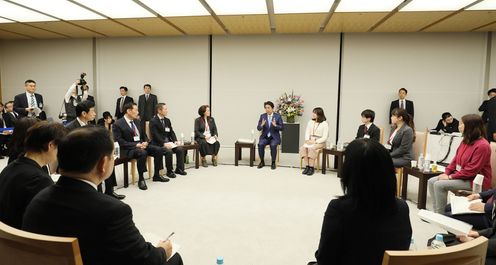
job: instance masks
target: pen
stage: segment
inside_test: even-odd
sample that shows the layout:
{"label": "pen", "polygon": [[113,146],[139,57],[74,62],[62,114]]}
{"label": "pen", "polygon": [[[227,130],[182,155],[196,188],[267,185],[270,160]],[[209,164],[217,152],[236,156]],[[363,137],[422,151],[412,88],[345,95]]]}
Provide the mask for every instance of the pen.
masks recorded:
{"label": "pen", "polygon": [[174,235],[176,233],[172,232],[164,241],[166,241],[170,239],[170,237]]}

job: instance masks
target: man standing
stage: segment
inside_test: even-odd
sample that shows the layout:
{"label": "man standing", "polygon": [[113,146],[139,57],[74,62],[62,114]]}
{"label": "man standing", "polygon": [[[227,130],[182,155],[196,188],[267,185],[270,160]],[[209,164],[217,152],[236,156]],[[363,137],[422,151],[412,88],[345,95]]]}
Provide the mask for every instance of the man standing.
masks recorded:
{"label": "man standing", "polygon": [[167,171],[166,176],[172,178],[176,177],[173,171],[172,156],[175,152],[177,161],[175,173],[177,174],[184,175],[188,174],[184,170],[184,161],[185,153],[181,146],[177,146],[178,143],[176,135],[172,127],[170,119],[166,118],[168,111],[167,105],[163,103],[159,103],[156,107],[156,111],[157,115],[153,117],[150,123],[151,140],[151,144],[155,146],[162,147],[166,161],[166,167]]}
{"label": "man standing", "polygon": [[77,92],[77,87],[80,83],[80,79],[77,79],[69,88],[66,93],[64,97],[64,105],[65,109],[66,119],[67,122],[71,122],[77,118],[78,116],[76,113],[76,107],[79,103],[88,99],[88,86],[86,85],[82,86],[82,95],[78,95]]}
{"label": "man standing", "polygon": [[24,216],[22,229],[31,232],[48,235],[77,238],[82,258],[84,264],[128,265],[137,264],[160,265],[183,265],[181,257],[178,253],[172,256],[172,245],[169,240],[159,242],[157,248],[145,240],[133,221],[132,210],[130,206],[120,201],[97,192],[97,185],[110,176],[114,163],[113,149],[114,145],[107,130],[101,127],[89,127],[83,130],[75,130],[60,142],[58,152],[59,167],[61,176],[55,185],[47,188],[34,197],[28,207]]}
{"label": "man standing", "polygon": [[46,120],[46,116],[45,112],[41,111],[43,108],[43,99],[42,95],[35,93],[36,89],[36,82],[32,80],[25,80],[25,88],[26,92],[15,96],[14,99],[14,110],[22,116],[20,117],[36,117],[42,120]]}
{"label": "man standing", "polygon": [[492,93],[496,94],[496,88],[492,88],[494,89],[489,90],[488,94],[490,98],[489,100],[485,101],[479,109],[480,110],[484,111],[482,118],[487,121],[487,140],[491,142],[496,140],[496,96]]}
{"label": "man standing", "polygon": [[121,97],[118,98],[116,103],[116,107],[115,114],[116,119],[119,119],[123,117],[125,113],[124,109],[123,109],[126,104],[135,102],[134,101],[133,98],[127,96],[128,88],[124,86],[121,86],[120,89],[120,93]]}
{"label": "man standing", "polygon": [[496,88],[491,88],[493,89],[488,90],[487,95],[488,95],[488,99],[483,101],[483,102],[479,108],[478,110],[481,112],[483,112],[482,117],[482,118],[485,124],[486,123],[488,122],[488,115],[487,105],[490,100],[496,96]]}
{"label": "man standing", "polygon": [[146,190],[147,188],[143,175],[147,171],[146,164],[147,155],[154,156],[154,172],[153,181],[163,182],[167,182],[170,180],[161,176],[159,172],[163,167],[163,152],[162,148],[148,144],[148,139],[138,119],[138,106],[134,103],[127,103],[123,108],[125,115],[114,123],[112,130],[113,132],[114,138],[119,144],[121,152],[121,156],[137,160],[137,165],[139,176],[138,187],[142,190]]}
{"label": "man standing", "polygon": [[16,122],[19,116],[19,114],[18,113],[14,111],[14,102],[12,101],[10,101],[5,104],[5,107],[6,111],[3,115],[3,118],[5,122],[5,126],[9,128],[11,128],[15,126],[15,122]]}
{"label": "man standing", "polygon": [[272,161],[271,165],[271,169],[275,169],[276,165],[275,163],[277,156],[277,146],[281,143],[280,132],[284,127],[283,122],[281,116],[277,113],[273,113],[274,104],[270,101],[264,102],[264,107],[266,112],[265,114],[261,114],[258,123],[257,130],[261,132],[258,145],[259,156],[261,161],[257,168],[261,168],[265,166],[264,160],[265,148],[266,145],[270,145]]}
{"label": "man standing", "polygon": [[390,124],[391,123],[390,118],[393,110],[397,108],[404,109],[405,109],[412,119],[414,118],[414,105],[412,101],[406,99],[408,91],[404,88],[400,88],[398,92],[398,95],[399,99],[391,102],[389,115],[388,119]]}
{"label": "man standing", "polygon": [[144,94],[139,96],[138,107],[138,108],[140,115],[141,120],[143,124],[147,121],[149,121],[153,118],[155,110],[158,100],[157,101],[157,96],[153,94],[151,94],[151,89],[152,89],[150,84],[145,84],[143,90],[144,88]]}

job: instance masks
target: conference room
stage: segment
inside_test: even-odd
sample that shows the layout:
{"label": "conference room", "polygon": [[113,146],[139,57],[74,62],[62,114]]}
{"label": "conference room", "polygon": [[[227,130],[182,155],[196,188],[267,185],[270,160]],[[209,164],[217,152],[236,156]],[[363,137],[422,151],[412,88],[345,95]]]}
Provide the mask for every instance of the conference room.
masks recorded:
{"label": "conference room", "polygon": [[[306,264],[315,260],[322,264],[435,264],[454,262],[452,258],[469,257],[481,264],[490,264],[488,246],[493,238],[478,237],[463,243],[460,237],[472,235],[472,227],[462,231],[440,225],[423,214],[435,212],[436,199],[429,193],[428,180],[444,173],[466,143],[464,131],[449,125],[455,120],[472,129],[466,115],[477,114],[484,124],[484,148],[491,148],[487,160],[496,171],[496,145],[485,131],[491,131],[491,107],[481,110],[483,102],[492,102],[488,92],[496,86],[496,0],[384,0],[376,1],[352,0],[110,0],[0,0],[0,98],[5,108],[1,121],[24,116],[52,124],[80,123],[75,127],[99,127],[99,118],[113,137],[112,156],[98,129],[79,128],[47,141],[46,146],[58,145],[58,153],[86,162],[66,148],[88,148],[95,143],[95,157],[88,156],[88,171],[76,175],[108,190],[94,198],[126,210],[129,230],[135,232],[136,248],[153,249],[162,261],[122,259],[123,264]],[[77,233],[47,233],[42,225],[8,226],[3,222],[0,226],[0,258],[9,257],[5,264],[108,264],[113,252],[88,250],[86,240],[77,239]],[[379,226],[381,214],[373,213],[345,216],[352,207],[332,204],[350,197],[369,195],[371,204],[385,187],[395,187],[390,198],[398,204],[403,220]],[[72,164],[50,164],[48,170],[54,183],[33,196],[35,201],[66,182]],[[403,165],[394,158],[395,136],[407,134],[400,127],[413,133]],[[370,177],[383,174],[385,183],[360,177],[365,189],[358,196],[350,178],[361,175],[352,170],[365,170]],[[165,138],[157,148],[169,149],[160,160],[149,149],[156,144],[155,125],[164,127]],[[4,124],[1,156],[10,156],[9,142],[18,127]],[[431,240],[439,233],[445,235],[445,248],[430,249]],[[360,148],[369,148],[376,160],[385,152],[392,155],[373,163],[358,154],[369,154]],[[420,171],[419,156],[437,166],[437,170]],[[28,253],[31,247],[11,242],[29,242],[43,251]],[[379,129],[379,140],[372,139],[370,123]],[[127,150],[132,142],[147,159]],[[109,224],[97,222],[95,237]],[[86,140],[82,135],[94,137],[95,142],[78,146]],[[27,126],[20,142],[32,137]],[[0,159],[0,170],[9,167],[7,159]],[[432,130],[438,123],[452,131]],[[451,246],[446,240],[450,234],[458,244]],[[335,241],[343,245],[324,248],[325,244]],[[72,121],[67,118],[70,107],[75,109]],[[84,107],[79,104],[90,99],[94,104]],[[361,250],[369,244],[378,246],[372,250]],[[35,204],[25,203],[34,215]],[[336,225],[339,229],[327,230],[325,225]],[[28,157],[24,152],[12,160]],[[495,188],[492,184],[477,193]],[[78,227],[69,220],[66,227]],[[402,232],[389,229],[404,226]],[[75,250],[67,253],[67,243]],[[97,117],[87,118],[94,111]]]}

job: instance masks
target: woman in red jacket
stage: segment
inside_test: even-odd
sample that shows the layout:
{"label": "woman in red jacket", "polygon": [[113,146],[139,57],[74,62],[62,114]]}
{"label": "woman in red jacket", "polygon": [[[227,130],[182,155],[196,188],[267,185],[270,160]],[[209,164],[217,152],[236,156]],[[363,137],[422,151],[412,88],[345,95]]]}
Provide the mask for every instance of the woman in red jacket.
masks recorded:
{"label": "woman in red jacket", "polygon": [[485,138],[485,131],[482,119],[479,115],[474,114],[470,114],[462,117],[459,127],[459,131],[463,133],[463,140],[456,152],[456,155],[445,170],[445,173],[433,178],[429,179],[428,184],[430,194],[433,200],[433,208],[435,212],[442,214],[447,203],[447,192],[450,190],[471,190],[475,175],[480,174],[484,176],[483,183],[483,190],[490,189],[492,176],[490,161],[491,151],[489,143]]}

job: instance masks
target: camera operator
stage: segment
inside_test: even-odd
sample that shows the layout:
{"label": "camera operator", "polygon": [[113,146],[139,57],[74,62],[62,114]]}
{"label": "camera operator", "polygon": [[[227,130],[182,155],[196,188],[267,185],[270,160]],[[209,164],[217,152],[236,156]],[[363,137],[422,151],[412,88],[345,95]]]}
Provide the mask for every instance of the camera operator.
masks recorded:
{"label": "camera operator", "polygon": [[[61,113],[60,118],[65,117],[68,123],[72,121],[77,118],[76,111],[76,107],[79,103],[88,100],[88,88],[89,88],[83,78],[84,76],[82,73],[81,79],[77,79],[69,88],[65,94],[64,99],[65,115]],[[79,87],[81,87],[81,94],[78,94]]]}

